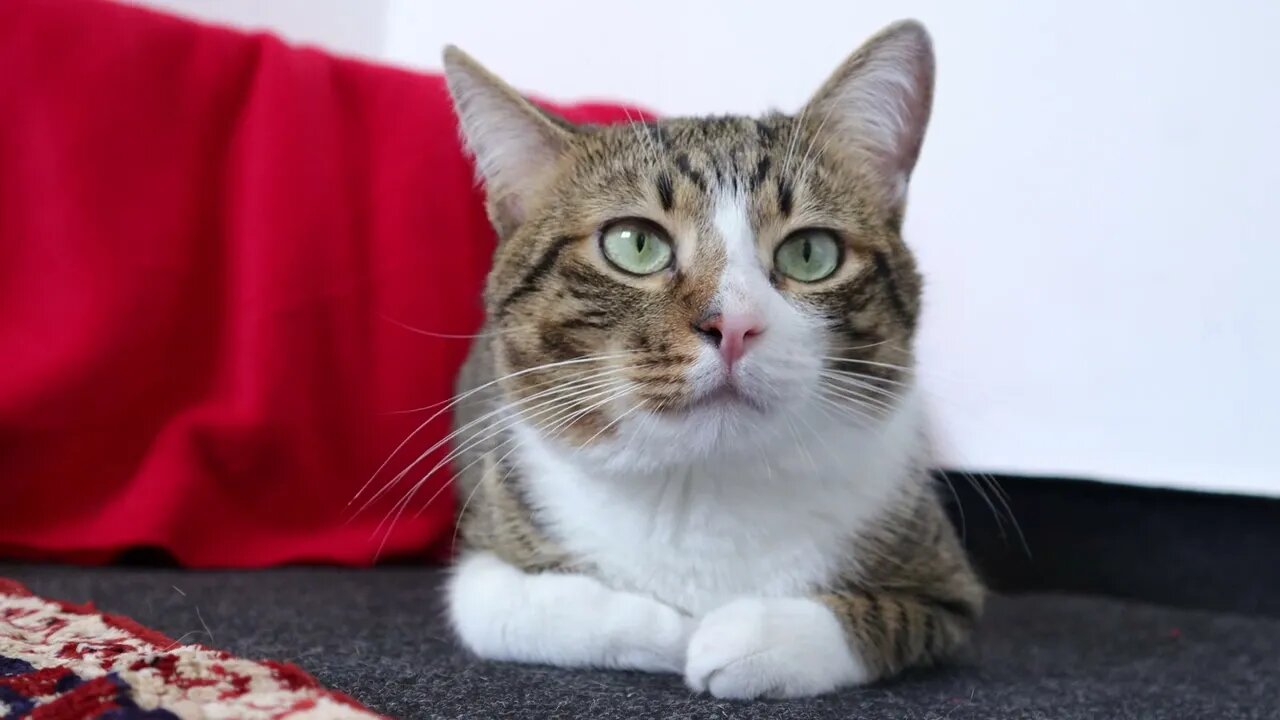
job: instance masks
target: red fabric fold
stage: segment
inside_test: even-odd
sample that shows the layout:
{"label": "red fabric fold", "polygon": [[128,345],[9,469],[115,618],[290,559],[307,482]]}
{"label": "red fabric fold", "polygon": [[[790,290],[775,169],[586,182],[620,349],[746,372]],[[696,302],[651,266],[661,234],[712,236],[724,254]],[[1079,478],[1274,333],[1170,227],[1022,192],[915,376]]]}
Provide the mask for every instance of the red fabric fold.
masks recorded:
{"label": "red fabric fold", "polygon": [[[386,536],[382,557],[442,553],[452,534],[453,499],[445,487],[448,472],[432,475],[387,534],[383,523],[405,491],[444,455],[436,451],[364,512],[352,517],[348,502],[398,443],[432,413],[393,413],[446,400],[467,341],[414,333],[403,325],[454,336],[474,333],[481,322],[480,292],[493,241],[442,80],[287,46],[272,37],[208,27],[139,9],[89,0],[6,0],[0,3],[0,554],[104,562],[128,547],[159,547],[190,566],[259,566],[300,561],[369,564]],[[370,487],[377,488],[448,431],[447,412],[422,428]],[[575,121],[611,122],[628,116],[621,106],[586,105],[557,109]]]}

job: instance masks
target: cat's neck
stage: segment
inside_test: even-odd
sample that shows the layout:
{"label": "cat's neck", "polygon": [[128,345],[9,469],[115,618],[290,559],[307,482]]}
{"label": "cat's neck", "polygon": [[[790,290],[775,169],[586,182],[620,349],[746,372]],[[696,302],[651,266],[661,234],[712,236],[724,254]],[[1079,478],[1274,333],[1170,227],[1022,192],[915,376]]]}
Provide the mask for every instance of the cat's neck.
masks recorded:
{"label": "cat's neck", "polygon": [[[769,593],[783,594],[818,583],[849,561],[849,539],[865,534],[901,494],[917,489],[922,476],[924,444],[920,407],[912,394],[874,431],[833,423],[815,429],[800,441],[780,438],[762,454],[749,453],[738,462],[711,459],[683,466],[665,466],[628,472],[540,438],[528,427],[519,431],[520,482],[545,527],[566,550],[599,568],[602,574],[618,584],[651,593],[691,610],[746,590],[749,582]],[[666,578],[672,582],[649,586],[647,578]]]}

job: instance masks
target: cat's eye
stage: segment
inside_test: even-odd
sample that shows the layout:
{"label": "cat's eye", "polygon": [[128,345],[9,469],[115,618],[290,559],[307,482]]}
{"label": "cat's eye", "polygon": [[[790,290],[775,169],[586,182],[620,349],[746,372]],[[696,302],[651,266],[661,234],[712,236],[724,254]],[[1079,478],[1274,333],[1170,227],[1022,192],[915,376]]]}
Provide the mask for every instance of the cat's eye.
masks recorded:
{"label": "cat's eye", "polygon": [[832,275],[838,268],[842,255],[841,248],[838,240],[832,232],[820,229],[805,229],[793,233],[780,244],[775,252],[774,263],[778,272],[794,280],[808,283],[820,281]]}
{"label": "cat's eye", "polygon": [[670,240],[662,230],[652,223],[638,220],[621,220],[607,226],[601,234],[600,245],[605,258],[619,269],[633,275],[650,275],[665,269],[671,265],[674,254]]}

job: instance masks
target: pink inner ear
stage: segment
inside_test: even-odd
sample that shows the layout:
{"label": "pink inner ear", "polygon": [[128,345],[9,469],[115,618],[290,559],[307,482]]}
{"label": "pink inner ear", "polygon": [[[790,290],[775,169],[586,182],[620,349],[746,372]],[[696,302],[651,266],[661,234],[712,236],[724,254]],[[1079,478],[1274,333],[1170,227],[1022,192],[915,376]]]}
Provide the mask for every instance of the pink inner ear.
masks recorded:
{"label": "pink inner ear", "polygon": [[818,113],[835,115],[835,122],[826,124],[844,135],[845,143],[831,145],[850,149],[889,183],[888,191],[898,203],[905,195],[907,182],[916,164],[931,111],[934,61],[928,37],[918,27],[901,27],[889,35],[874,39],[854,55],[836,76],[840,80],[816,100]]}
{"label": "pink inner ear", "polygon": [[926,58],[917,58],[913,68],[913,80],[911,91],[904,94],[902,104],[902,122],[900,126],[901,135],[897,143],[896,169],[903,177],[904,182],[911,175],[920,153],[931,110],[933,86],[933,69],[931,56]]}

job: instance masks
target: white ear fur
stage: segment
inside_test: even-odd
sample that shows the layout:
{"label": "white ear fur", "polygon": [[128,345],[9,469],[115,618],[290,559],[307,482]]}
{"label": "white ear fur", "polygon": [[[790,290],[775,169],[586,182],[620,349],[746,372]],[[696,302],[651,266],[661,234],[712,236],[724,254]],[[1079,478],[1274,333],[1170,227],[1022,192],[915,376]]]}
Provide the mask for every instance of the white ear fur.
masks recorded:
{"label": "white ear fur", "polygon": [[444,66],[446,81],[454,102],[464,140],[475,158],[478,172],[485,182],[491,216],[500,235],[505,235],[523,222],[530,204],[543,189],[570,136],[567,130],[557,125],[516,91],[458,48],[449,45],[444,52]]}
{"label": "white ear fur", "polygon": [[908,180],[918,157],[931,111],[934,74],[934,59],[931,40],[924,26],[912,19],[890,25],[869,40],[842,64],[810,101],[803,114],[806,122],[822,127],[824,133],[835,133],[837,138],[827,147],[848,152],[852,160],[868,169],[885,184],[886,200],[898,210],[905,201]]}

